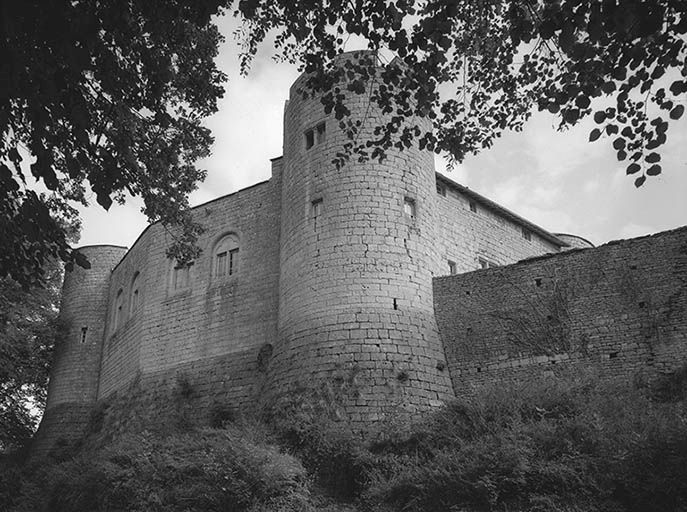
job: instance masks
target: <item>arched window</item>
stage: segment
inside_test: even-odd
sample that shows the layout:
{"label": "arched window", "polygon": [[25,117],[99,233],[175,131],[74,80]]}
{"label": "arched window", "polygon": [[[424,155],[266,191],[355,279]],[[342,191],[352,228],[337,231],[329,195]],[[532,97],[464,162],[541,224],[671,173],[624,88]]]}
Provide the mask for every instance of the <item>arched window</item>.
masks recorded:
{"label": "arched window", "polygon": [[129,302],[130,310],[130,316],[133,316],[140,304],[140,279],[139,281],[140,272],[136,271],[132,280],[131,288],[130,303]]}
{"label": "arched window", "polygon": [[117,330],[119,326],[123,323],[123,318],[124,314],[123,307],[124,297],[122,289],[119,289],[116,296],[115,303],[113,321],[113,331]]}
{"label": "arched window", "polygon": [[225,236],[218,241],[213,252],[213,277],[220,279],[237,274],[239,267],[239,241],[237,236],[233,233]]}

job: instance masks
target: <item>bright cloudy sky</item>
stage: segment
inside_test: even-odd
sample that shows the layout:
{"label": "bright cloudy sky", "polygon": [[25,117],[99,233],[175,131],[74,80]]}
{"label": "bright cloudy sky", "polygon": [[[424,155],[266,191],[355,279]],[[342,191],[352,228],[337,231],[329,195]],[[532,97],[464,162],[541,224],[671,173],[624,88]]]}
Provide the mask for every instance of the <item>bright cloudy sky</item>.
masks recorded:
{"label": "bright cloudy sky", "polygon": [[[581,235],[597,245],[615,239],[628,238],[675,228],[687,224],[687,115],[679,122],[671,123],[668,143],[662,150],[663,175],[646,181],[643,187],[636,189],[631,178],[624,174],[625,165],[616,161],[610,142],[603,138],[593,144],[586,141],[593,124],[591,119],[564,133],[555,131],[555,118],[547,114],[536,114],[522,133],[508,133],[490,149],[467,159],[447,176],[508,208],[547,230]],[[270,158],[282,155],[283,109],[290,85],[299,76],[294,66],[272,62],[270,49],[266,47],[258,56],[248,77],[241,77],[238,72],[237,48],[232,36],[236,21],[228,17],[221,20],[220,26],[227,39],[219,54],[219,65],[229,77],[224,98],[220,101],[219,112],[206,122],[215,137],[213,155],[199,164],[209,172],[207,178],[190,197],[193,206],[268,179],[270,175]],[[141,202],[131,201],[124,206],[114,205],[107,213],[96,204],[82,211],[83,229],[79,245],[108,244],[131,246],[146,225],[146,219],[140,212]],[[437,169],[444,167],[442,158],[437,158]]]}

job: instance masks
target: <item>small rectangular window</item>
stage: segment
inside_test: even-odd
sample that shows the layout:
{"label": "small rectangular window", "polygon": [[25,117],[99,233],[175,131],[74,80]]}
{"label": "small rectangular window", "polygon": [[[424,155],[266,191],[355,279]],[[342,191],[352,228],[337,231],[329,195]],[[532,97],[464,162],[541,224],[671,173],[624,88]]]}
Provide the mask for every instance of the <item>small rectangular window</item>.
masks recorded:
{"label": "small rectangular window", "polygon": [[416,204],[414,199],[409,197],[405,197],[404,200],[404,211],[405,215],[411,218],[415,218],[416,214]]}
{"label": "small rectangular window", "polygon": [[437,194],[438,194],[443,197],[446,197],[446,187],[442,184],[437,182],[436,187]]}
{"label": "small rectangular window", "polygon": [[457,273],[457,266],[456,262],[449,260],[448,259],[448,263],[449,271],[450,275],[456,275]]}
{"label": "small rectangular window", "polygon": [[523,227],[521,231],[522,235],[522,237],[528,241],[531,241],[531,232],[525,228]]}
{"label": "small rectangular window", "polygon": [[306,150],[311,148],[314,144],[314,133],[312,129],[305,131],[305,140]]}
{"label": "small rectangular window", "polygon": [[86,327],[82,327],[81,330],[81,334],[80,341],[82,344],[86,343],[87,336],[87,332],[88,328]]}
{"label": "small rectangular window", "polygon": [[313,200],[311,204],[311,217],[316,218],[321,215],[322,211],[322,202],[323,202],[322,198],[318,198],[318,199]]}
{"label": "small rectangular window", "polygon": [[470,201],[469,204],[470,211],[474,212],[475,214],[477,211],[477,206],[475,202],[474,201]]}
{"label": "small rectangular window", "polygon": [[238,255],[240,249],[236,248],[229,251],[229,263],[228,274],[231,275],[236,274],[238,270]]}
{"label": "small rectangular window", "polygon": [[182,266],[178,266],[174,268],[173,281],[173,289],[177,290],[185,288],[189,286],[189,278],[191,264]]}
{"label": "small rectangular window", "polygon": [[316,143],[319,144],[323,143],[326,139],[326,126],[324,122],[319,124],[318,124],[316,128]]}

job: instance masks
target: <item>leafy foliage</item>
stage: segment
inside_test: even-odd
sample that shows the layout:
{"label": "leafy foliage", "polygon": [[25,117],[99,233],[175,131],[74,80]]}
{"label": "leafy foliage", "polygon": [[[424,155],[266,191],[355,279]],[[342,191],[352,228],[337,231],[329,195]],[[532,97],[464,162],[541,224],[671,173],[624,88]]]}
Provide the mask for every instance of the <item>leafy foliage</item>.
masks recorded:
{"label": "leafy foliage", "polygon": [[668,406],[653,402],[640,390],[601,383],[595,375],[584,373],[559,379],[548,379],[517,386],[487,389],[472,400],[455,402],[414,428],[410,435],[391,437],[370,448],[377,458],[363,502],[390,505],[392,510],[417,511],[439,510],[622,511],[683,510],[687,502],[687,486],[679,474],[679,467],[687,462],[687,433],[684,428],[687,411],[684,393],[679,403]]}
{"label": "leafy foliage", "polygon": [[57,317],[62,273],[60,264],[53,262],[46,266],[45,275],[46,283],[44,287],[27,290],[10,278],[0,278],[0,449],[15,448],[21,445],[31,437],[36,426],[36,412],[45,406],[49,362],[54,344],[63,335],[63,326]]}
{"label": "leafy foliage", "polygon": [[[170,249],[170,255],[187,262],[197,251],[192,245],[201,229],[185,212],[188,194],[205,175],[193,163],[208,154],[212,139],[207,129],[201,126],[201,119],[216,111],[224,76],[213,64],[221,37],[210,17],[220,12],[223,2],[219,0],[195,2],[160,0],[135,0],[127,2],[53,1],[33,1],[1,3],[0,10],[0,238],[5,246],[0,256],[0,277],[9,276],[22,285],[42,282],[41,268],[50,257],[87,266],[69,247],[67,236],[55,219],[61,215],[75,218],[74,203],[88,204],[91,194],[106,210],[114,200],[122,202],[127,194],[143,197],[148,218],[179,227],[175,244]],[[36,159],[30,165],[31,176],[52,194],[38,196],[22,162],[27,152]]]}
{"label": "leafy foliage", "polygon": [[647,390],[601,382],[596,373],[578,371],[517,385],[485,388],[469,399],[457,400],[413,425],[387,425],[372,442],[364,443],[347,421],[336,414],[337,397],[326,391],[296,394],[270,408],[269,425],[248,419],[224,424],[224,429],[131,430],[114,438],[90,437],[75,447],[59,449],[52,463],[22,468],[6,458],[0,458],[0,508],[16,512],[39,510],[241,510],[276,512],[323,510],[338,511],[513,511],[620,512],[683,511],[687,503],[687,484],[682,473],[687,460],[687,398],[683,368],[658,387],[670,387],[669,402],[655,401]]}
{"label": "leafy foliage", "polygon": [[[557,114],[561,130],[592,114],[598,126],[590,134],[591,142],[605,136],[613,146],[619,161],[628,161],[627,173],[636,176],[635,186],[661,173],[659,147],[666,142],[670,120],[682,118],[687,90],[687,4],[679,0],[522,0],[507,2],[501,0],[357,1],[308,2],[241,0],[239,10],[245,21],[243,63],[245,71],[265,36],[274,30],[280,57],[303,64],[304,70],[313,73],[309,87],[322,93],[326,111],[333,111],[351,140],[336,161],[339,166],[354,154],[360,159],[383,158],[387,149],[408,147],[414,139],[423,147],[448,154],[451,162],[461,162],[466,155],[490,147],[505,129],[520,130],[535,108]],[[375,141],[358,140],[361,124],[347,118],[346,95],[367,95],[388,117],[375,129]],[[337,67],[333,64],[351,35],[362,37],[373,54]],[[592,100],[604,96],[612,98],[614,105],[596,111]],[[413,115],[433,120],[433,133],[412,122]],[[376,60],[384,54],[395,55],[394,65],[379,69]]]}
{"label": "leafy foliage", "polygon": [[149,434],[129,435],[105,448],[85,451],[66,461],[38,468],[24,476],[20,495],[13,499],[13,511],[49,510],[53,511],[94,510],[162,511],[265,510],[299,511],[307,509],[308,495],[304,470],[296,459],[267,444],[257,443],[240,430],[205,430],[191,433],[170,435],[161,439]]}

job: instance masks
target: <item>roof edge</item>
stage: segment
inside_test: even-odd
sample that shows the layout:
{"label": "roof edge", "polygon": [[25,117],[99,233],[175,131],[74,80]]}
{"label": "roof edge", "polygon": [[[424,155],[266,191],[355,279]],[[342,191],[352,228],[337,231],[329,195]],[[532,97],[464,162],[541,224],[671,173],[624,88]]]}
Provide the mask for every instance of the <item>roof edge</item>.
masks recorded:
{"label": "roof edge", "polygon": [[435,172],[436,178],[450,186],[456,189],[461,193],[475,200],[489,208],[499,213],[520,225],[526,227],[531,231],[538,234],[541,237],[559,247],[569,247],[569,244],[560,239],[552,233],[520,216],[495,202],[439,173]]}

